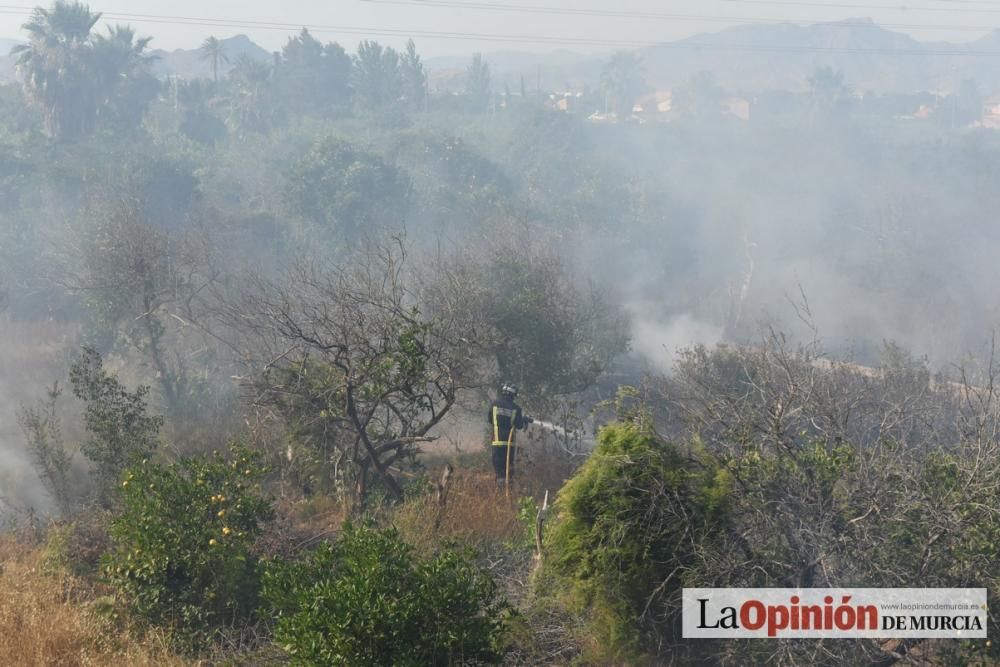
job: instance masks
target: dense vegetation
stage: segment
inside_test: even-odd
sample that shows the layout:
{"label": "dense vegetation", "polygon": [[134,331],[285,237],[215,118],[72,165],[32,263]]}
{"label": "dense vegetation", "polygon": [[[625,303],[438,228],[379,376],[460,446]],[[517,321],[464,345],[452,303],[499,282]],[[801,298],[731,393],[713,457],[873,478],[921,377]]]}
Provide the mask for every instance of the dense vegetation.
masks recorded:
{"label": "dense vegetation", "polygon": [[[45,657],[8,637],[43,635],[39,617],[0,627],[0,662],[178,663],[189,660],[314,664],[888,664],[909,658],[980,665],[1000,656],[985,642],[684,642],[679,635],[679,594],[683,586],[984,586],[998,590],[1000,415],[992,362],[934,370],[978,347],[995,316],[999,142],[989,131],[900,121],[856,103],[840,73],[820,68],[807,83],[809,100],[747,122],[722,112],[727,93],[706,75],[678,87],[671,123],[629,121],[627,110],[648,91],[640,60],[625,52],[610,59],[593,98],[622,113],[615,124],[554,110],[543,91],[500,91],[485,57],[472,57],[459,91],[433,89],[415,43],[400,51],[366,40],[353,51],[301,31],[270,61],[228,60],[221,41],[210,37],[201,48],[210,79],[155,79],[146,39],[127,27],[96,31],[97,16],[81,4],[57,2],[25,24],[29,43],[17,51],[20,85],[0,87],[0,394],[13,409],[0,417],[5,564],[15,574],[37,572],[42,585],[23,587],[0,572],[0,598],[67,620]],[[529,432],[520,480],[497,487],[480,437],[487,400],[500,380],[518,383],[528,412],[567,428],[556,435]],[[757,327],[765,311],[788,336]]]}

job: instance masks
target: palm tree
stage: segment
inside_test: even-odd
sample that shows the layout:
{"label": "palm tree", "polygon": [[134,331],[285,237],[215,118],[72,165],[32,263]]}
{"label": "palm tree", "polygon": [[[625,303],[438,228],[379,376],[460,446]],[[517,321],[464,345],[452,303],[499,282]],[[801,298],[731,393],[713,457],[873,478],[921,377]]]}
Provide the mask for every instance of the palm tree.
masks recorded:
{"label": "palm tree", "polygon": [[230,75],[231,87],[229,123],[243,134],[250,132],[258,132],[265,133],[269,131],[275,119],[275,109],[273,108],[272,69],[268,64],[254,60],[244,54],[237,61]]}
{"label": "palm tree", "polygon": [[38,7],[22,28],[29,33],[29,43],[15,47],[11,52],[16,58],[16,67],[22,79],[27,96],[43,110],[45,132],[52,137],[68,137],[81,135],[93,127],[100,91],[95,90],[90,72],[92,66],[91,31],[102,15],[91,11],[82,3],[56,0],[49,9]]}
{"label": "palm tree", "polygon": [[128,26],[117,25],[108,29],[108,34],[96,36],[93,44],[92,67],[98,90],[105,94],[101,101],[97,112],[117,124],[136,128],[140,123],[148,105],[156,95],[159,85],[149,70],[155,57],[145,52],[152,37],[136,38],[134,30]]}
{"label": "palm tree", "polygon": [[226,64],[230,61],[224,51],[223,46],[219,39],[213,36],[210,36],[205,39],[200,48],[201,55],[201,59],[211,61],[213,70],[213,81],[218,82],[218,72],[220,63]]}

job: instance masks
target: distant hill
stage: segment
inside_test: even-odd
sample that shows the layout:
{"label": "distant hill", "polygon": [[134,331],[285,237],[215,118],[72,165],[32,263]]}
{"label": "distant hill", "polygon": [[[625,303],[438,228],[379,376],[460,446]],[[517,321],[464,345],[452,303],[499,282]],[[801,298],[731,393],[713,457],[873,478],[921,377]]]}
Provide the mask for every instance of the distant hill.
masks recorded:
{"label": "distant hill", "polygon": [[[862,18],[803,26],[792,24],[763,24],[739,26],[641,49],[646,79],[653,88],[670,89],[683,84],[702,71],[710,71],[723,88],[734,91],[799,90],[807,88],[809,76],[819,67],[828,66],[843,73],[846,85],[854,89],[888,92],[947,92],[956,90],[964,79],[974,79],[985,94],[1000,92],[1000,30],[970,43],[920,42],[907,35],[882,28],[869,19]],[[535,89],[540,79],[545,90],[576,89],[597,85],[607,56],[579,55],[565,50],[544,54],[530,54],[515,52],[484,53],[494,70],[494,79],[498,87],[505,85],[516,91],[522,76],[529,91]],[[469,58],[436,58],[426,61],[440,88],[461,86]]]}
{"label": "distant hill", "polygon": [[[711,71],[721,86],[732,91],[803,90],[809,77],[818,67],[829,66],[843,73],[846,85],[854,89],[888,92],[946,92],[956,90],[963,80],[974,79],[984,94],[1000,93],[1000,30],[970,43],[920,42],[909,36],[880,27],[868,19],[852,19],[805,26],[789,24],[765,24],[740,26],[640,49],[649,85],[663,90],[677,87],[702,71]],[[565,50],[537,53],[509,50],[483,53],[493,69],[493,81],[498,90],[508,87],[516,93],[523,80],[526,90],[577,90],[598,85],[607,54],[583,54]],[[161,77],[176,75],[186,78],[211,78],[211,63],[203,59],[199,49],[178,49],[173,51],[155,50],[154,74]],[[425,59],[433,89],[454,90],[462,87],[469,57],[438,57]],[[273,55],[242,34],[221,40],[228,62],[220,64],[220,75],[227,73],[241,56],[268,62]],[[14,79],[13,62],[6,54],[17,41],[0,38],[0,84]]]}
{"label": "distant hill", "polygon": [[839,22],[817,24],[805,27],[789,24],[740,26],[671,43],[645,48],[642,52],[648,79],[659,88],[676,86],[701,71],[712,71],[721,86],[732,90],[801,89],[807,86],[807,77],[819,67],[828,66],[843,73],[845,81],[851,88],[901,92],[954,90],[963,79],[971,78],[991,89],[1000,86],[1000,70],[996,67],[1000,53],[1000,34],[996,33],[969,44],[921,43],[906,35],[882,28],[867,19],[850,19]]}
{"label": "distant hill", "polygon": [[[154,50],[150,53],[157,57],[153,67],[154,74],[160,77],[175,75],[188,79],[212,77],[212,63],[204,59],[200,49],[178,49],[173,51]],[[219,64],[219,73],[220,77],[229,71],[241,57],[245,56],[257,61],[267,61],[273,58],[272,54],[252,41],[245,34],[219,40],[227,60]]]}

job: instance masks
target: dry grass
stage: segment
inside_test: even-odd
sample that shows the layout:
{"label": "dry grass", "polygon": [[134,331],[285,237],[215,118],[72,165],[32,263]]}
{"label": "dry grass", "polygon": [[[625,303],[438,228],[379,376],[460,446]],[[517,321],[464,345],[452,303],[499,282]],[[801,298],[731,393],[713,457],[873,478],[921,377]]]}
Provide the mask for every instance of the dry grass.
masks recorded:
{"label": "dry grass", "polygon": [[435,494],[429,493],[406,501],[392,513],[391,520],[406,541],[422,552],[432,551],[444,540],[452,540],[481,549],[491,545],[517,539],[523,532],[523,527],[517,516],[520,489],[514,484],[509,495],[496,484],[492,473],[459,469],[452,476],[444,506],[439,505]]}
{"label": "dry grass", "polygon": [[[531,496],[540,506],[547,491],[551,503],[555,498],[556,492],[571,475],[579,461],[558,449],[541,442],[532,442],[520,450],[516,465],[516,474],[508,489],[495,481],[488,453],[481,446],[478,451],[468,450],[455,457],[425,457],[424,462],[429,477],[428,492],[412,498],[393,510],[390,519],[407,541],[422,550],[432,550],[443,540],[457,541],[485,552],[496,546],[523,543],[526,527],[518,517],[520,499]],[[444,506],[439,505],[434,489],[447,462],[451,462],[455,469],[450,481]]]}
{"label": "dry grass", "polygon": [[8,536],[0,539],[0,665],[30,666],[35,665],[85,666],[96,665],[185,665],[190,663],[170,654],[162,637],[151,635],[139,637],[121,629],[111,620],[94,611],[109,601],[98,596],[99,592],[63,571],[49,569],[44,562],[44,548],[25,545]]}

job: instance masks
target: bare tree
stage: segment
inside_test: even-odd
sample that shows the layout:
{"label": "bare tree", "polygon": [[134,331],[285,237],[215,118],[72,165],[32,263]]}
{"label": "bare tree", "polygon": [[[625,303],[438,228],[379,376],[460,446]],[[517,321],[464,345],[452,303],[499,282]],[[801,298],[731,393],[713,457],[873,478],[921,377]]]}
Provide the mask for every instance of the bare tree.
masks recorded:
{"label": "bare tree", "polygon": [[[695,557],[671,576],[708,586],[813,587],[865,586],[880,587],[991,587],[1000,584],[1000,570],[987,545],[1000,526],[1000,405],[994,385],[998,370],[993,353],[985,363],[958,368],[951,379],[930,373],[925,364],[894,345],[887,344],[880,367],[872,368],[824,358],[818,345],[795,346],[773,331],[756,347],[693,348],[682,355],[673,378],[661,380],[662,403],[675,417],[665,438],[687,443],[694,470],[708,459],[723,472],[725,519],[712,534],[692,532],[687,547]],[[962,647],[950,642],[815,642],[787,641],[766,649],[749,642],[720,642],[715,651],[723,665],[763,661],[775,664],[892,664],[901,660],[919,643],[921,655],[944,663],[956,658]],[[668,622],[678,612],[678,599],[656,599],[656,591],[667,589],[666,579],[652,594],[646,611],[655,621]]]}
{"label": "bare tree", "polygon": [[472,341],[476,328],[464,317],[427,304],[421,285],[405,272],[406,254],[401,240],[369,247],[341,268],[326,269],[302,263],[278,283],[255,278],[239,300],[226,308],[225,318],[239,337],[239,350],[252,369],[244,381],[253,407],[278,417],[289,427],[292,439],[310,455],[328,484],[352,493],[359,503],[365,502],[374,476],[394,498],[402,498],[402,489],[394,473],[394,466],[416,455],[420,443],[433,440],[432,430],[454,406],[460,391],[473,385],[477,350]]}
{"label": "bare tree", "polygon": [[168,413],[173,417],[192,417],[198,412],[204,374],[200,377],[191,367],[194,356],[203,363],[207,351],[205,336],[191,324],[202,304],[202,296],[218,277],[219,270],[213,267],[212,240],[194,224],[182,234],[164,229],[148,218],[148,203],[138,196],[108,193],[110,203],[104,202],[92,213],[97,221],[83,229],[71,253],[77,266],[74,272],[62,279],[67,288],[81,295],[89,306],[93,321],[111,338],[110,342],[138,352],[149,366]]}

